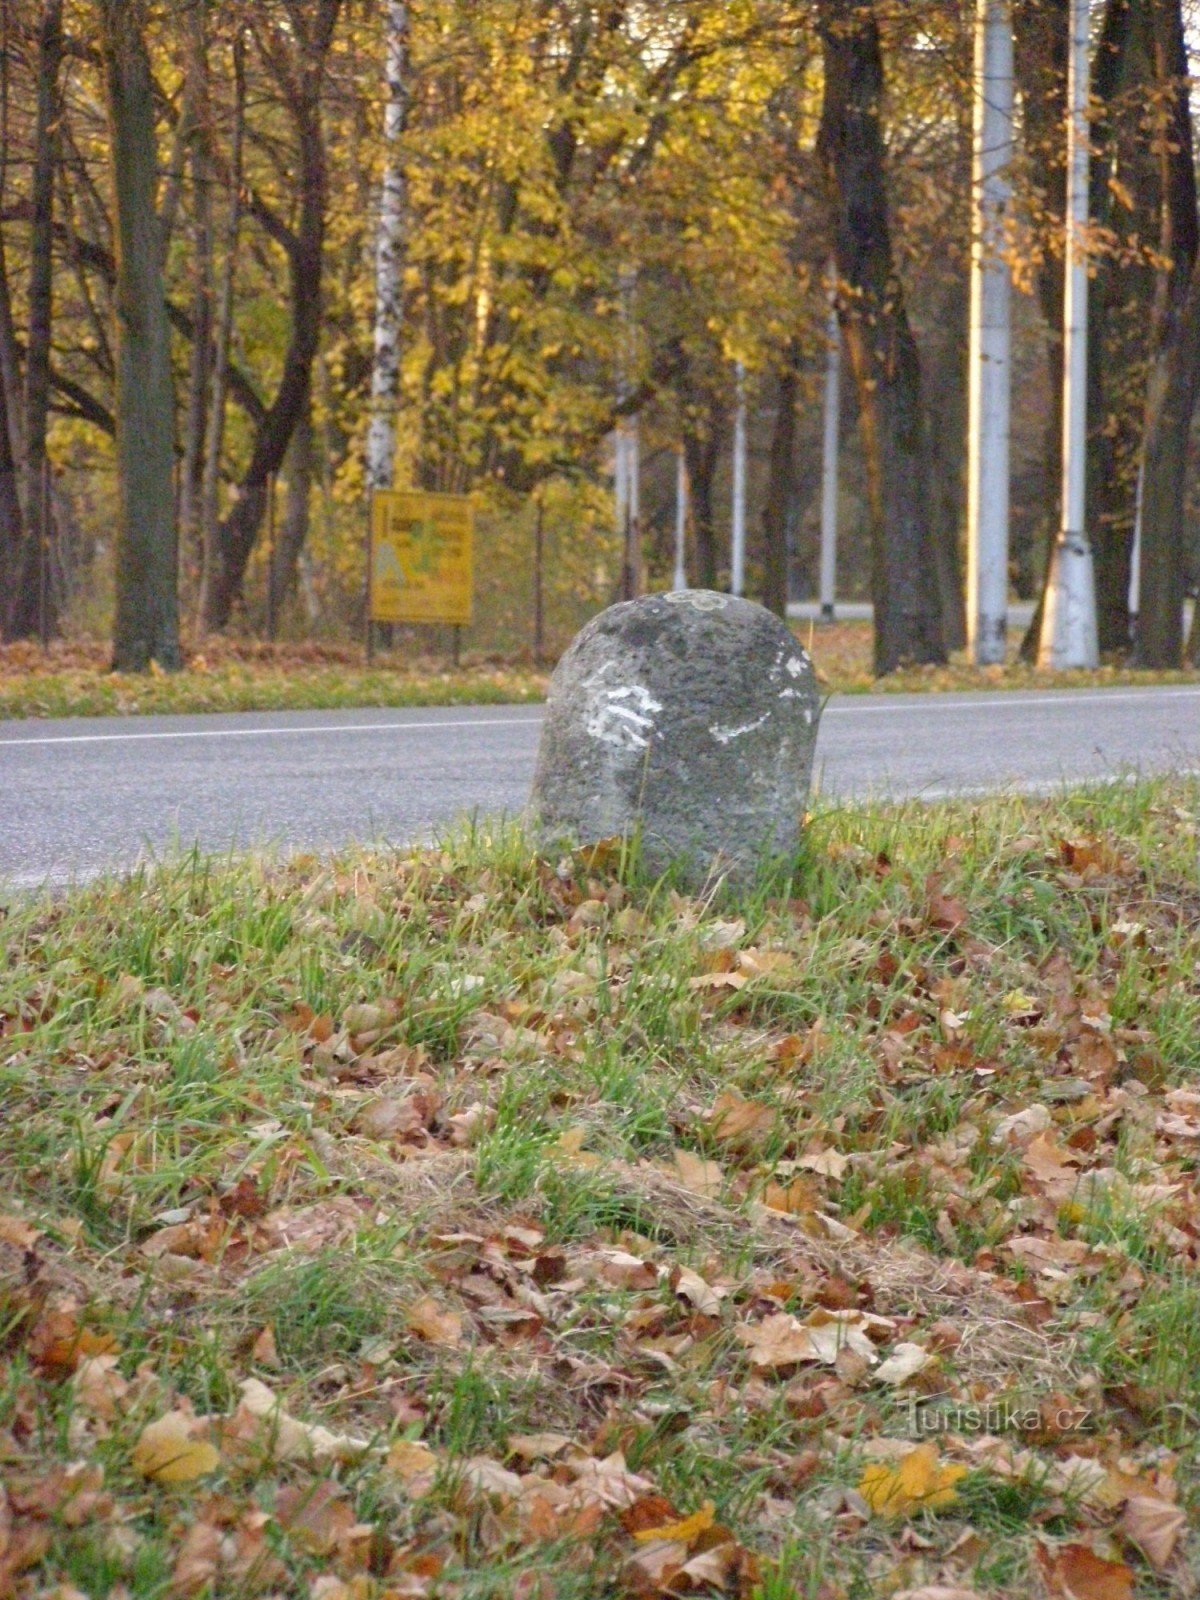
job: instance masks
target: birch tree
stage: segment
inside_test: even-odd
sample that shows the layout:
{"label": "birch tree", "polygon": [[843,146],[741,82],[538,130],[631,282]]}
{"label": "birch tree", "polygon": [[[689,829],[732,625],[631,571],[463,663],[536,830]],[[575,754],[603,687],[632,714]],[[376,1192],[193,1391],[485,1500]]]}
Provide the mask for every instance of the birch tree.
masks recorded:
{"label": "birch tree", "polygon": [[401,323],[403,304],[404,248],[406,188],[400,143],[406,124],[408,103],[408,6],[405,0],[388,0],[386,11],[386,102],[383,128],[385,159],[375,257],[375,305],[371,394],[371,413],[366,450],[367,488],[386,489],[393,485],[396,419],[399,396]]}

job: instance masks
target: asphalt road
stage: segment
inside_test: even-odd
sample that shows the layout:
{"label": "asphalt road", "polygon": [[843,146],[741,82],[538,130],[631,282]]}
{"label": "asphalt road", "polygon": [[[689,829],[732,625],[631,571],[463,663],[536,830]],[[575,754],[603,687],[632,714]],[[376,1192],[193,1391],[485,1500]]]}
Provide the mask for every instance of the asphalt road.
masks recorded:
{"label": "asphalt road", "polygon": [[[525,803],[542,713],[536,706],[183,716],[0,723],[0,883],[12,888],[62,883],[193,845],[215,854],[246,846],[325,849],[347,842],[419,839],[466,812],[517,811]],[[830,702],[823,717],[817,751],[817,788],[826,797],[941,797],[1007,788],[1045,790],[1064,783],[1158,770],[1200,771],[1200,687],[849,697]]]}

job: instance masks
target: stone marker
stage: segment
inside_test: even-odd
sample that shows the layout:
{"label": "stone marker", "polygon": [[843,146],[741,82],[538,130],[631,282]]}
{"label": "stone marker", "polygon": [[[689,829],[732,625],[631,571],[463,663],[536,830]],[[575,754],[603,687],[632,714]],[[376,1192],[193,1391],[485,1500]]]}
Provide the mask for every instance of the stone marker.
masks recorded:
{"label": "stone marker", "polygon": [[614,605],[592,620],[573,641],[553,674],[531,797],[532,820],[543,847],[580,846],[640,831],[643,863],[654,873],[677,865],[684,883],[696,888],[717,871],[745,878],[761,858],[795,850],[807,801],[820,710],[811,660],[779,618],[757,604],[720,593],[688,589]]}

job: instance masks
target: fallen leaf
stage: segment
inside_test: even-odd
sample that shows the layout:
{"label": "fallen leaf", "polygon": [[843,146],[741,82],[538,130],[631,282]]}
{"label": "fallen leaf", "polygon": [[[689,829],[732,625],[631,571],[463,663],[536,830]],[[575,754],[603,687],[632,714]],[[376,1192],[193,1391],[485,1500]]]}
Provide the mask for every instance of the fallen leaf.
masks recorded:
{"label": "fallen leaf", "polygon": [[698,1311],[707,1316],[719,1316],[721,1311],[721,1291],[716,1290],[692,1269],[680,1267],[671,1276],[672,1287],[675,1294],[689,1303]]}
{"label": "fallen leaf", "polygon": [[900,1516],[914,1510],[937,1510],[952,1504],[958,1498],[954,1486],[969,1470],[964,1464],[942,1463],[935,1445],[923,1443],[892,1462],[883,1461],[867,1463],[858,1485],[858,1491],[874,1513],[886,1516]]}
{"label": "fallen leaf", "polygon": [[199,1419],[185,1412],[172,1411],[146,1425],[139,1436],[132,1454],[132,1466],[142,1475],[162,1484],[178,1484],[192,1481],[214,1470],[221,1462],[220,1452],[209,1440],[197,1436]]}
{"label": "fallen leaf", "polygon": [[735,1331],[736,1337],[749,1353],[751,1362],[755,1367],[776,1370],[819,1359],[810,1329],[789,1313],[780,1312],[768,1316],[759,1323],[739,1326]]}
{"label": "fallen leaf", "polygon": [[689,1548],[700,1535],[712,1527],[715,1521],[715,1504],[707,1500],[700,1509],[686,1518],[659,1526],[639,1529],[633,1532],[634,1541],[646,1543],[658,1540],[678,1542]]}
{"label": "fallen leaf", "polygon": [[684,1187],[706,1198],[717,1198],[725,1187],[725,1175],[719,1164],[705,1159],[686,1149],[676,1148],[670,1161],[661,1168]]}
{"label": "fallen leaf", "polygon": [[837,1181],[841,1180],[850,1165],[849,1157],[831,1148],[808,1153],[799,1157],[795,1163],[796,1167]]}
{"label": "fallen leaf", "polygon": [[415,1498],[419,1498],[431,1487],[439,1467],[439,1458],[432,1449],[421,1441],[401,1439],[395,1441],[390,1447],[385,1464],[386,1469],[396,1475]]}
{"label": "fallen leaf", "polygon": [[898,1387],[923,1370],[935,1358],[928,1350],[916,1343],[902,1342],[897,1345],[889,1356],[879,1367],[875,1374],[876,1380]]}
{"label": "fallen leaf", "polygon": [[199,1593],[215,1580],[219,1572],[222,1538],[220,1528],[205,1520],[193,1524],[184,1535],[174,1566],[170,1583],[170,1594],[183,1597]]}
{"label": "fallen leaf", "polygon": [[1036,1547],[1037,1561],[1047,1588],[1051,1595],[1067,1600],[1132,1600],[1133,1571],[1124,1563],[1110,1561],[1097,1556],[1086,1544],[1072,1543],[1053,1550],[1039,1543]]}
{"label": "fallen leaf", "polygon": [[262,1453],[269,1459],[279,1462],[294,1461],[308,1463],[357,1460],[371,1448],[368,1441],[348,1435],[335,1433],[321,1425],[305,1423],[285,1411],[280,1400],[267,1385],[256,1379],[246,1379],[241,1384],[241,1401],[234,1413],[224,1424],[223,1437],[231,1446]]}
{"label": "fallen leaf", "polygon": [[1138,1547],[1157,1570],[1162,1571],[1169,1563],[1179,1540],[1187,1525],[1186,1514],[1176,1506],[1155,1496],[1139,1495],[1130,1497],[1126,1502],[1120,1525],[1122,1532]]}
{"label": "fallen leaf", "polygon": [[445,1348],[458,1348],[462,1342],[462,1320],[457,1314],[442,1306],[430,1296],[424,1296],[414,1303],[407,1314],[406,1323],[410,1330],[426,1342]]}

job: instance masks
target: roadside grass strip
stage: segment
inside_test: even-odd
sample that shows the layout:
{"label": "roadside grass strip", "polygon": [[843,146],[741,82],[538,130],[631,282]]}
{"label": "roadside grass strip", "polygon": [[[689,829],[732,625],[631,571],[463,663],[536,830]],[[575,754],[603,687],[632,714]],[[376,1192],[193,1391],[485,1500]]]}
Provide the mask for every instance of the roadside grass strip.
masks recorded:
{"label": "roadside grass strip", "polygon": [[609,845],[560,861],[540,861],[518,829],[464,828],[430,850],[211,862],[196,855],[6,910],[0,936],[0,1597],[302,1596],[306,1600],[722,1594],[746,1597],[1182,1596],[1195,1593],[1200,1499],[1200,783],[1182,780],[1105,786],[1053,798],[829,809],[811,819],[802,860],[741,896],[683,897]]}

